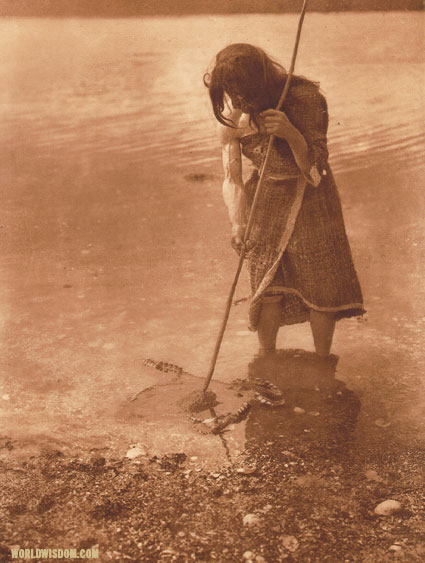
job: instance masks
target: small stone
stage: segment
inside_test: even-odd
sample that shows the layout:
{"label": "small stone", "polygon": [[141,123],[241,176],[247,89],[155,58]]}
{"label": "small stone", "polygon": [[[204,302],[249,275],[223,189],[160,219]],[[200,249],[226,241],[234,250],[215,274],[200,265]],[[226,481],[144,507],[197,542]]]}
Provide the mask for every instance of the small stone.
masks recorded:
{"label": "small stone", "polygon": [[250,551],[247,551],[243,553],[243,559],[247,561],[251,561],[254,560],[255,555],[254,553]]}
{"label": "small stone", "polygon": [[196,456],[191,456],[190,459],[190,461],[197,461],[198,459],[198,457]]}
{"label": "small stone", "polygon": [[386,428],[390,426],[391,424],[391,422],[386,419],[382,418],[378,418],[380,419],[375,420],[375,425],[378,427],[382,428]]}
{"label": "small stone", "polygon": [[398,501],[391,499],[384,501],[377,505],[374,511],[377,515],[390,516],[402,510],[402,505]]}
{"label": "small stone", "polygon": [[318,417],[316,416],[320,416],[320,412],[318,411],[312,411],[308,412],[308,415]]}
{"label": "small stone", "polygon": [[10,400],[10,395],[8,394],[3,394],[2,397],[3,400],[8,401]]}
{"label": "small stone", "polygon": [[294,407],[293,411],[295,412],[293,413],[300,414],[305,414],[305,410],[303,408],[299,407]]}
{"label": "small stone", "polygon": [[256,469],[256,467],[243,466],[236,469],[236,472],[240,474],[249,475],[255,473]]}
{"label": "small stone", "polygon": [[295,552],[299,547],[299,543],[297,539],[293,536],[283,536],[282,539],[282,544],[287,550],[291,552]]}
{"label": "small stone", "polygon": [[180,537],[185,537],[185,535],[186,535],[184,531],[179,531],[177,535]]}
{"label": "small stone", "polygon": [[376,471],[372,470],[368,470],[365,472],[365,476],[368,480],[377,481],[377,482],[382,480],[381,479],[378,475]]}
{"label": "small stone", "polygon": [[255,562],[258,563],[266,563],[266,560],[261,555],[257,555],[255,558]]}
{"label": "small stone", "polygon": [[142,446],[135,446],[130,448],[127,452],[125,456],[126,457],[130,459],[134,459],[140,456],[146,456],[147,454],[146,449]]}
{"label": "small stone", "polygon": [[389,547],[389,550],[396,552],[400,552],[402,550],[402,546],[401,546],[397,544],[394,544]]}
{"label": "small stone", "polygon": [[259,526],[261,524],[261,520],[258,515],[254,514],[248,514],[243,517],[243,525],[249,527]]}

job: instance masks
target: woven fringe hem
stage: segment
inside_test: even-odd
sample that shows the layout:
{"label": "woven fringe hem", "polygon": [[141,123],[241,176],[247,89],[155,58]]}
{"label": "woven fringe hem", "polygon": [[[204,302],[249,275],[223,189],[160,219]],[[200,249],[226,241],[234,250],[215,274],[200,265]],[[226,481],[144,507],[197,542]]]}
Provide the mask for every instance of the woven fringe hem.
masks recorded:
{"label": "woven fringe hem", "polygon": [[[320,312],[329,313],[336,313],[336,320],[341,320],[342,318],[357,317],[364,315],[366,312],[362,303],[353,302],[348,304],[331,307],[321,307],[309,301],[296,289],[282,286],[273,286],[273,288],[268,287],[268,291],[274,295],[266,296],[265,302],[269,298],[282,298],[287,294],[294,295],[309,309]],[[301,314],[289,322],[281,322],[281,326],[297,324],[309,321],[309,315],[307,311],[306,314]],[[248,327],[250,331],[254,332],[258,329],[250,324]]]}

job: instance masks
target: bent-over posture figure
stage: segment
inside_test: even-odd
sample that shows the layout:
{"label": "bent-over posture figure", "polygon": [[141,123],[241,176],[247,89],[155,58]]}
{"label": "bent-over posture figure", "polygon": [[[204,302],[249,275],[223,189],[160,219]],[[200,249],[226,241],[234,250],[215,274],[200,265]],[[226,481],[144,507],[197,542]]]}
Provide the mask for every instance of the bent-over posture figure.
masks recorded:
{"label": "bent-over posture figure", "polygon": [[[247,248],[247,264],[252,294],[249,312],[249,329],[258,331],[259,354],[274,351],[279,326],[310,321],[317,354],[321,357],[329,356],[336,319],[364,314],[362,295],[346,235],[338,192],[329,166],[326,136],[328,123],[327,103],[316,84],[304,78],[294,76],[281,112],[275,109],[287,78],[285,70],[258,48],[247,44],[233,44],[218,52],[213,70],[204,77],[210,96],[215,117],[219,120],[224,172],[223,194],[232,226],[232,245],[239,254],[242,248],[247,219],[270,135],[276,136],[263,183]],[[242,154],[253,163],[253,173],[245,185],[242,178]]]}

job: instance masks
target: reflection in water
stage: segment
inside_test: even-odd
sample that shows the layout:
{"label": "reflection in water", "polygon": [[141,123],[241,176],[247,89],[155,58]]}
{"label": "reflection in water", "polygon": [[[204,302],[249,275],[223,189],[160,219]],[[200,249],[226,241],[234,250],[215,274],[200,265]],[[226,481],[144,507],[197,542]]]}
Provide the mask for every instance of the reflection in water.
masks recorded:
{"label": "reflection in water", "polygon": [[[150,436],[144,436],[144,443],[152,453],[161,453],[161,441],[170,449],[170,436],[191,442],[196,454],[201,454],[204,463],[209,466],[220,465],[225,461],[238,463],[239,454],[245,451],[248,456],[254,456],[270,445],[274,445],[277,453],[290,449],[297,450],[299,456],[308,451],[322,457],[325,453],[334,457],[348,452],[353,442],[353,436],[360,408],[360,401],[354,393],[346,387],[345,383],[335,377],[337,357],[333,356],[321,361],[314,353],[299,350],[280,350],[275,354],[255,359],[248,365],[248,378],[244,380],[238,379],[229,384],[214,382],[212,386],[218,398],[217,406],[193,415],[181,408],[182,399],[194,390],[199,390],[199,379],[189,374],[161,374],[156,384],[141,391],[130,401],[126,401],[116,413],[117,422],[144,420],[151,426]],[[233,424],[227,424],[220,433],[213,431],[217,421],[240,412],[241,416],[234,417]],[[272,407],[261,402],[262,396],[273,399],[270,395],[270,390],[283,394],[284,402],[276,401]]]}
{"label": "reflection in water", "polygon": [[249,377],[261,377],[275,384],[282,392],[287,402],[283,408],[271,409],[258,404],[253,405],[246,424],[246,450],[250,451],[270,442],[277,443],[285,450],[289,447],[299,450],[331,451],[335,454],[346,452],[351,446],[355,427],[360,409],[360,399],[341,381],[335,375],[338,358],[332,355],[327,361],[322,361],[313,353],[300,350],[281,350],[277,354],[263,358],[257,358],[249,365]]}

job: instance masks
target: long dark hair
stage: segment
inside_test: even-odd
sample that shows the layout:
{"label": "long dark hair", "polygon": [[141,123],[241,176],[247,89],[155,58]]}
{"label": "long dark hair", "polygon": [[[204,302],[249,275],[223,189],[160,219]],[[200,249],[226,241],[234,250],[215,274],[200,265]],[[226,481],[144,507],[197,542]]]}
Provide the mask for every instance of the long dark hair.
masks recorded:
{"label": "long dark hair", "polygon": [[[224,115],[225,103],[225,95],[242,97],[246,103],[250,119],[250,124],[254,123],[258,130],[258,114],[266,109],[276,107],[287,78],[287,74],[284,67],[267,55],[261,48],[243,43],[235,43],[224,48],[216,56],[215,63],[212,70],[204,75],[204,84],[208,88],[214,114],[217,120],[224,125],[231,127],[236,127],[231,119]],[[315,84],[304,78],[299,76],[292,76],[291,85],[296,85],[302,83]]]}

